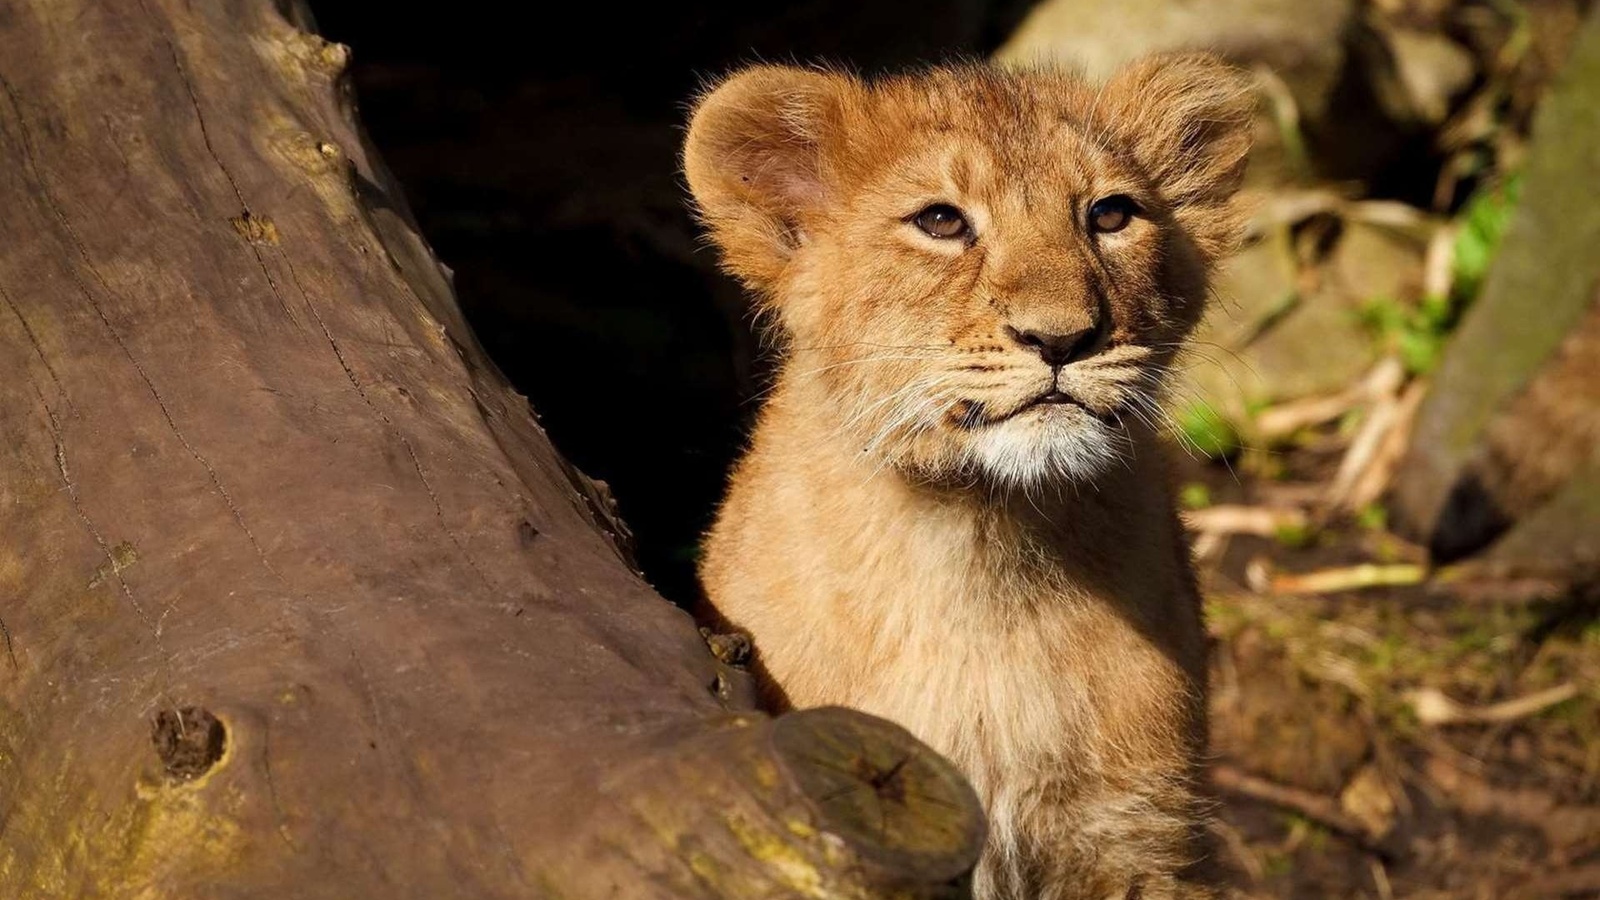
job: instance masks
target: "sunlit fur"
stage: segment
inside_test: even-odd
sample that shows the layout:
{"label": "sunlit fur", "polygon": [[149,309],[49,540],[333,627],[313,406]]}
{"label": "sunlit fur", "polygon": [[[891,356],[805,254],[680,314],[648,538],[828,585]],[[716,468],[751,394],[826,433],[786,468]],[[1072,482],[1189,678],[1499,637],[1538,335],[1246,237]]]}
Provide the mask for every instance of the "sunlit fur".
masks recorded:
{"label": "sunlit fur", "polygon": [[[1162,378],[1202,310],[1208,272],[1236,239],[1239,218],[1232,205],[1247,149],[1252,100],[1240,77],[1213,58],[1193,55],[1148,60],[1097,86],[1058,72],[1009,73],[981,66],[946,68],[869,83],[838,72],[762,66],[733,75],[700,100],[685,147],[685,174],[726,266],[752,288],[778,333],[781,369],[706,547],[701,576],[717,613],[753,634],[763,668],[795,705],[848,704],[897,720],[960,765],[986,800],[992,835],[975,884],[979,898],[1094,898],[1205,896],[1177,876],[1194,859],[1195,767],[1204,742],[1204,637],[1189,562],[1173,508],[1159,426]],[[1070,333],[1095,326],[1098,342],[1057,374],[1017,333]],[[970,240],[934,239],[915,226],[916,213],[937,202],[960,208],[973,228]],[[1141,211],[1122,231],[1094,234],[1086,211],[1098,198],[1129,195]],[[1034,404],[1054,389],[1072,402]]]}

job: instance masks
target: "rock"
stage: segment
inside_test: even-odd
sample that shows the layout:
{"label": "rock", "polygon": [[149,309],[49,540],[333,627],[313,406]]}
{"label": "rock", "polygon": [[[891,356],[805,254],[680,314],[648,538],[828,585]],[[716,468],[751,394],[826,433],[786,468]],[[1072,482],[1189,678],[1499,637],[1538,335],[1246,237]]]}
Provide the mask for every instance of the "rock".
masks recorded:
{"label": "rock", "polygon": [[1343,390],[1358,379],[1375,361],[1376,352],[1373,340],[1358,318],[1356,308],[1341,293],[1325,290],[1306,296],[1295,309],[1243,351],[1244,358],[1252,363],[1257,377],[1271,388],[1254,399],[1279,401]]}
{"label": "rock", "polygon": [[1247,247],[1225,263],[1215,280],[1213,305],[1202,327],[1202,339],[1230,349],[1241,349],[1270,325],[1273,318],[1291,309],[1298,301],[1297,266],[1287,229],[1275,228],[1263,239]]}
{"label": "rock", "polygon": [[1210,408],[1235,425],[1246,420],[1251,403],[1268,391],[1268,382],[1258,377],[1258,370],[1240,353],[1261,332],[1299,303],[1296,281],[1296,268],[1287,228],[1273,228],[1266,238],[1247,247],[1226,263],[1216,279],[1210,309],[1191,342],[1184,362],[1179,367],[1177,401]]}
{"label": "rock", "polygon": [[1188,49],[1213,50],[1243,64],[1261,63],[1270,67],[1289,84],[1303,117],[1320,119],[1343,69],[1346,54],[1340,37],[1355,14],[1352,0],[1208,0],[1204,2],[1174,2],[1170,0],[1120,0],[1114,3],[1092,0],[1047,0],[1036,7],[997,55],[1004,62],[1022,64],[1046,59],[1081,66],[1090,76],[1101,77],[1134,58],[1156,51]]}
{"label": "rock", "polygon": [[1430,126],[1436,126],[1444,122],[1457,98],[1471,85],[1477,70],[1476,61],[1470,52],[1441,34],[1405,28],[1393,28],[1380,31],[1393,56],[1398,84],[1406,99],[1411,113],[1417,120]]}
{"label": "rock", "polygon": [[1361,181],[1419,202],[1429,198],[1416,174],[1437,166],[1432,126],[1443,121],[1476,74],[1476,56],[1438,34],[1416,26],[1422,23],[1409,13],[1394,21],[1354,0],[1118,0],[1044,0],[996,55],[1005,63],[1023,65],[1045,61],[1075,66],[1098,78],[1136,57],[1157,51],[1210,50],[1257,71],[1264,102],[1249,177],[1251,184],[1302,183],[1308,176]]}
{"label": "rock", "polygon": [[1471,86],[1479,66],[1473,53],[1437,31],[1407,27],[1385,16],[1376,15],[1365,18],[1360,28],[1352,32],[1352,56],[1370,103],[1389,121],[1410,134],[1428,134],[1447,119],[1457,99]]}
{"label": "rock", "polygon": [[1190,369],[1186,370],[1179,394],[1201,400],[1235,422],[1248,418],[1249,411],[1269,403],[1338,392],[1360,377],[1375,362],[1374,344],[1352,309],[1336,296],[1317,294],[1297,302],[1248,345],[1237,349],[1211,343],[1204,332],[1197,336]]}
{"label": "rock", "polygon": [[1447,348],[1417,422],[1413,443],[1398,475],[1392,507],[1398,526],[1411,537],[1426,542],[1439,560],[1470,555],[1504,536],[1494,553],[1501,561],[1547,567],[1563,559],[1582,566],[1600,528],[1600,475],[1600,309],[1600,213],[1585,186],[1600,182],[1600,54],[1600,11],[1589,13],[1569,62],[1535,120],[1520,202],[1481,293]]}
{"label": "rock", "polygon": [[1357,305],[1374,300],[1413,301],[1420,297],[1427,244],[1417,234],[1357,220],[1346,219],[1324,266],[1324,277],[1330,289]]}
{"label": "rock", "polygon": [[1341,391],[1371,366],[1376,354],[1373,337],[1358,315],[1364,303],[1380,299],[1393,302],[1414,300],[1420,291],[1425,243],[1403,230],[1346,218],[1336,229],[1338,235],[1325,257],[1301,278],[1286,227],[1270,229],[1266,238],[1244,250],[1228,263],[1217,280],[1213,310],[1197,334],[1193,365],[1184,375],[1190,392],[1237,423],[1258,405]]}

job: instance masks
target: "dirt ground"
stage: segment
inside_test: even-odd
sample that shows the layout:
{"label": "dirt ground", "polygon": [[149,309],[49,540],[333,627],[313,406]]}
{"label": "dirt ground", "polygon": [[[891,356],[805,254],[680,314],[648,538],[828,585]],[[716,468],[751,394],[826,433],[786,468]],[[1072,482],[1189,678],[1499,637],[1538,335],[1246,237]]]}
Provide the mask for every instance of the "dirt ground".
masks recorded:
{"label": "dirt ground", "polygon": [[[1333,521],[1278,524],[1271,536],[1214,528],[1196,535],[1214,645],[1212,684],[1218,855],[1239,898],[1600,898],[1600,624],[1595,596],[1546,583],[1462,569],[1429,572],[1423,551],[1388,532],[1376,507],[1369,514]],[[1238,461],[1230,468],[1203,460],[1186,462],[1187,495],[1199,521],[1271,510],[1313,509],[1347,443],[1332,425],[1295,447]]]}

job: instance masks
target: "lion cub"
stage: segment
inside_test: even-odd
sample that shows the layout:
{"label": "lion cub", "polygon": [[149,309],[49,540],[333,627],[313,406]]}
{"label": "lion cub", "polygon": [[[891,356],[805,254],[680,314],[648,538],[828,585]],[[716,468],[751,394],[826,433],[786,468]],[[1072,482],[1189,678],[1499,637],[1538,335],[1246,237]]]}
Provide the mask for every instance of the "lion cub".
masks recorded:
{"label": "lion cub", "polygon": [[896,721],[960,765],[985,800],[992,832],[974,884],[978,898],[1107,898],[1196,896],[1178,875],[1194,858],[1197,765],[1205,739],[1205,648],[1200,606],[1165,467],[1155,399],[1180,344],[1202,313],[1209,271],[1236,241],[1240,217],[1232,205],[1248,150],[1254,100],[1242,77],[1209,55],[1151,58],[1096,86],[1066,74],[962,66],[869,82],[833,71],[763,66],[736,73],[699,100],[683,160],[692,193],[728,268],[755,292],[782,336],[781,371],[707,543],[700,575],[716,612],[752,635],[764,670],[794,705],[846,704]]}

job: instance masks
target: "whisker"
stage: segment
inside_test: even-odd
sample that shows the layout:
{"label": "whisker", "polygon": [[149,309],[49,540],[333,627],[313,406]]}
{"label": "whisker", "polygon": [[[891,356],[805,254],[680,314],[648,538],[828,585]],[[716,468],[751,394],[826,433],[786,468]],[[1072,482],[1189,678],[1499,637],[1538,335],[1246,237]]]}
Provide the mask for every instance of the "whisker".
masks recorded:
{"label": "whisker", "polygon": [[851,347],[871,347],[876,349],[950,351],[950,345],[917,344],[883,344],[865,341],[855,341],[834,344],[784,348],[793,353],[840,349]]}

